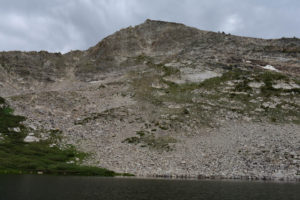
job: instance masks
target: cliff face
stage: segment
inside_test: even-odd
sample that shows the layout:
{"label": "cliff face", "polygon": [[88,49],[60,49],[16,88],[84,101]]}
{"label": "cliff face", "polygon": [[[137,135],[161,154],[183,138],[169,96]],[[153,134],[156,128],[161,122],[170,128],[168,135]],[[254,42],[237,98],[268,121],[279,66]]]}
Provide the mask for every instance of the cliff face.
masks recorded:
{"label": "cliff face", "polygon": [[245,177],[299,179],[300,151],[300,93],[300,40],[296,38],[284,38],[276,40],[267,40],[234,36],[223,33],[203,31],[175,23],[148,20],[140,25],[123,29],[104,39],[95,46],[85,51],[74,51],[66,54],[42,52],[0,52],[0,96],[5,97],[19,114],[27,117],[26,124],[31,126],[37,137],[47,137],[45,130],[58,129],[64,132],[64,143],[74,144],[82,150],[93,153],[93,157],[85,163],[97,165],[121,172],[127,172],[139,175],[217,176],[229,178]]}

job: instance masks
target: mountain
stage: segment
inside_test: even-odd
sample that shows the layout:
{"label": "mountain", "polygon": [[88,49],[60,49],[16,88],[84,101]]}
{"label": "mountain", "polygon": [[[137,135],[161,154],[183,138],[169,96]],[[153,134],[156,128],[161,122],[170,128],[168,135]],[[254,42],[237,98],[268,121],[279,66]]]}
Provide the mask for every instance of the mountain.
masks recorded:
{"label": "mountain", "polygon": [[42,52],[0,52],[0,96],[6,99],[17,114],[27,117],[23,124],[29,127],[36,137],[42,140],[48,137],[48,130],[60,130],[63,134],[63,139],[58,145],[72,144],[82,151],[91,153],[91,157],[84,161],[85,164],[104,167],[119,172],[131,173],[140,176],[164,176],[222,178],[276,179],[295,180],[300,179],[300,50],[300,38],[285,38],[268,40],[235,36],[229,34],[204,31],[181,24],[159,21],[147,20],[142,24],[121,30],[105,38],[93,47],[83,51],[72,51],[66,54]]}

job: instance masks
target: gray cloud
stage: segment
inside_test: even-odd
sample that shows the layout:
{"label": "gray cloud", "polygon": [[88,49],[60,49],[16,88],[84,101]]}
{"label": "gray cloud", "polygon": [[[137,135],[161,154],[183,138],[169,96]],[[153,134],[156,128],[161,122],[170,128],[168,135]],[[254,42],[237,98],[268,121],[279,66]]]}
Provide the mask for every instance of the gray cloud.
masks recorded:
{"label": "gray cloud", "polygon": [[85,49],[94,45],[106,36],[113,33],[121,28],[142,23],[146,18],[161,20],[179,22],[201,29],[216,31],[223,31],[238,35],[266,38],[293,37],[293,36],[300,37],[300,1],[296,0],[181,0],[72,0],[66,0],[62,1],[58,0],[28,0],[24,1],[14,0],[0,0],[0,50],[42,50],[66,52],[70,50],[79,49]]}

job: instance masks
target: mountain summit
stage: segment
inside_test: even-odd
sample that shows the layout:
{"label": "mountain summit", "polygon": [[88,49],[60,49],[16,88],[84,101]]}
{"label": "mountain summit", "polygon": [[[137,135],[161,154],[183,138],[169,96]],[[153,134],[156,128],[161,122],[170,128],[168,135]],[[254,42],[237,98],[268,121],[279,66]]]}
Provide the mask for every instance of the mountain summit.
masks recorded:
{"label": "mountain summit", "polygon": [[300,180],[300,152],[299,148],[300,136],[300,40],[296,38],[285,38],[269,40],[236,36],[228,34],[200,30],[180,24],[160,21],[146,20],[143,24],[123,29],[105,38],[94,46],[84,51],[74,51],[64,54],[43,52],[0,52],[0,96],[6,99],[18,114],[26,117],[25,123],[40,141],[48,137],[46,130],[60,130],[63,134],[63,138],[57,145],[74,144],[77,148],[94,155],[84,163],[103,167],[117,171],[130,173],[141,176],[163,176],[273,179]]}

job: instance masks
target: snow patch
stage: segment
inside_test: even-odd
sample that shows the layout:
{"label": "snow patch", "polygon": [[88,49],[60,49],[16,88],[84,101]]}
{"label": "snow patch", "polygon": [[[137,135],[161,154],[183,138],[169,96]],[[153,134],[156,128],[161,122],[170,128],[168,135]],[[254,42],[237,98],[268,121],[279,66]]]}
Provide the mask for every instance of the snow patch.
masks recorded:
{"label": "snow patch", "polygon": [[263,82],[251,82],[247,84],[252,88],[259,88],[265,85]]}
{"label": "snow patch", "polygon": [[274,71],[280,72],[278,71],[280,70],[277,70],[274,66],[268,65],[265,66],[261,68],[269,70]]}
{"label": "snow patch", "polygon": [[199,82],[203,82],[204,80],[220,76],[222,75],[213,71],[203,71],[199,73],[184,74],[182,77],[186,82],[192,82],[194,83]]}
{"label": "snow patch", "polygon": [[172,82],[177,84],[194,83],[199,83],[204,81],[204,80],[216,77],[220,77],[223,74],[212,71],[199,71],[189,68],[183,68],[185,69],[180,69],[182,74],[181,75],[180,77],[176,76],[163,77],[165,78],[162,78],[166,81]]}
{"label": "snow patch", "polygon": [[40,139],[34,136],[31,136],[29,135],[24,138],[24,142],[29,142],[27,143],[35,142],[39,142],[40,140]]}
{"label": "snow patch", "polygon": [[151,86],[153,87],[151,88],[162,89],[166,89],[170,87],[168,85],[156,82],[154,84],[153,82]]}

